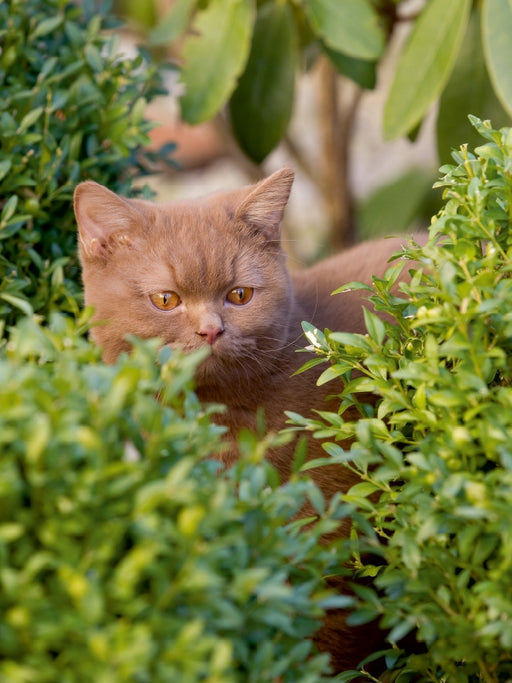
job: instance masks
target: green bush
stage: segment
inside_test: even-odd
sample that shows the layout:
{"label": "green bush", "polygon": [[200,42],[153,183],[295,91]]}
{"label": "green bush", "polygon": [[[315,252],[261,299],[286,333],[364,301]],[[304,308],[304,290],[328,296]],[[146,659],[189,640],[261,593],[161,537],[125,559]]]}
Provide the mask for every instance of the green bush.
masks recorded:
{"label": "green bush", "polygon": [[316,528],[301,533],[302,523],[293,520],[307,496],[318,501],[319,492],[303,478],[279,487],[275,471],[263,459],[272,437],[259,441],[247,434],[241,443],[246,456],[228,472],[220,472],[215,456],[221,447],[220,428],[214,425],[190,388],[199,356],[158,351],[154,342],[137,343],[132,356],[122,356],[114,367],[100,362],[98,351],[82,337],[83,329],[69,318],[53,315],[47,328],[25,319],[14,329],[0,363],[0,673],[2,683],[165,681],[225,683],[271,682],[320,683],[327,668],[327,656],[314,654],[309,636],[316,630],[325,608],[340,601],[324,591],[321,578],[338,567],[341,556],[318,543],[320,534],[333,528],[335,512],[326,511]]}
{"label": "green bush", "polygon": [[97,3],[88,1],[78,5],[59,0],[11,0],[0,5],[0,318],[12,323],[23,313],[65,309],[77,312],[79,274],[76,261],[76,231],[71,199],[74,186],[91,175],[98,181],[127,194],[132,177],[143,170],[145,160],[138,150],[148,141],[149,124],[144,119],[145,101],[160,91],[160,78],[155,68],[141,54],[133,59],[119,56],[117,37],[104,32],[114,22]]}
{"label": "green bush", "polygon": [[[361,420],[343,423],[337,414],[322,414],[323,419],[307,420],[292,415],[295,422],[331,440],[325,446],[329,461],[358,471],[363,481],[352,488],[345,499],[353,505],[359,541],[353,537],[355,566],[364,574],[375,576],[374,587],[361,594],[359,608],[351,617],[353,624],[377,617],[390,632],[389,639],[395,648],[386,661],[395,670],[392,679],[442,681],[506,681],[512,677],[512,540],[510,529],[512,514],[512,272],[512,128],[498,131],[474,118],[472,122],[486,141],[472,153],[464,146],[454,154],[455,164],[441,168],[446,205],[432,221],[430,239],[424,249],[411,244],[404,256],[416,260],[410,284],[401,286],[401,293],[391,288],[403,263],[391,266],[384,280],[374,279],[370,297],[377,309],[387,312],[393,320],[385,323],[368,311],[366,336],[318,330],[306,324],[306,333],[316,353],[330,364],[321,381],[342,381],[340,413],[353,404],[360,407]],[[400,640],[413,631],[425,652],[400,656]],[[369,549],[381,558],[382,566],[364,565],[359,552]],[[362,392],[374,392],[377,405],[369,405]],[[342,443],[348,436],[355,439],[351,446]]]}

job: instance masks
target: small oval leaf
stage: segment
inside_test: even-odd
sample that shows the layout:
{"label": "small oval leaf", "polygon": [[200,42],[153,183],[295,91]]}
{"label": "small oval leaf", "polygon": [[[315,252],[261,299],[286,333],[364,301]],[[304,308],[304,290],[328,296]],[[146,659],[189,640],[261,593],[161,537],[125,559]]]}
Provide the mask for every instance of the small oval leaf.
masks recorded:
{"label": "small oval leaf", "polygon": [[19,134],[26,130],[36,122],[43,112],[43,107],[39,106],[26,114],[21,121],[19,126],[17,130],[17,134]]}
{"label": "small oval leaf", "polygon": [[294,19],[291,7],[287,4],[269,3],[262,7],[258,14],[255,26],[251,50],[246,68],[230,101],[231,122],[235,136],[244,152],[257,163],[261,162],[279,142],[286,132],[292,112],[297,56],[297,48]]}
{"label": "small oval leaf", "polygon": [[440,94],[449,77],[465,32],[471,5],[471,0],[431,0],[425,7],[413,29],[397,64],[395,75],[384,109],[384,137],[389,140],[405,135],[419,123],[431,104]]}
{"label": "small oval leaf", "polygon": [[199,12],[193,24],[193,33],[186,42],[183,48],[184,65],[181,74],[186,90],[180,101],[182,115],[185,121],[191,124],[196,124],[211,118],[219,111],[231,94],[235,86],[237,78],[244,68],[250,48],[250,37],[254,14],[252,0],[217,0],[204,10]]}

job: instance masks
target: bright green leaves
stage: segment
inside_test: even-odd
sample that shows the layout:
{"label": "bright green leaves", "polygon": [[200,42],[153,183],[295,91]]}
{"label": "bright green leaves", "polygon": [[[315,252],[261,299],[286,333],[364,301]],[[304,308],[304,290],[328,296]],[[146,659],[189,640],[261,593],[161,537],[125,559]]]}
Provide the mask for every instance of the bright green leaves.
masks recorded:
{"label": "bright green leaves", "polygon": [[254,8],[252,0],[217,0],[202,11],[198,12],[193,23],[193,33],[188,39],[183,49],[183,64],[182,78],[186,87],[186,91],[181,101],[182,115],[187,122],[194,124],[210,119],[220,110],[236,85],[236,80],[243,70],[249,53]]}
{"label": "bright green leaves", "polygon": [[228,103],[233,131],[242,149],[253,161],[260,163],[285,135],[293,109],[296,72],[299,64],[299,50],[304,47],[304,34],[321,46],[338,70],[366,88],[372,88],[375,82],[375,63],[383,52],[385,39],[378,15],[369,0],[309,0],[301,7],[294,7],[292,2],[271,0],[256,8],[254,0],[217,0],[204,5],[196,0],[179,0],[150,37],[154,44],[161,45],[178,37],[190,22],[191,29],[183,46],[181,79],[186,89],[181,101],[182,116],[187,123],[195,124],[211,119]]}
{"label": "bright green leaves", "polygon": [[508,0],[484,0],[482,10],[482,38],[488,70],[497,95],[505,109],[512,115],[512,81],[511,77],[512,63],[512,3]]}
{"label": "bright green leaves", "polygon": [[[381,280],[374,277],[371,301],[386,320],[365,311],[366,335],[323,331],[303,323],[303,329],[315,361],[325,360],[330,364],[318,381],[333,383],[333,404],[313,417],[298,417],[289,413],[290,422],[321,438],[329,459],[318,462],[357,471],[361,480],[343,497],[353,508],[354,564],[375,579],[372,592],[356,591],[356,610],[349,623],[376,611],[375,589],[378,593],[379,624],[398,640],[415,627],[417,641],[425,644],[424,653],[408,656],[407,647],[402,660],[387,660],[394,673],[380,677],[397,681],[413,670],[415,677],[469,683],[478,680],[500,681],[509,679],[512,628],[502,628],[512,613],[511,572],[512,459],[509,439],[512,432],[512,353],[511,204],[512,128],[494,129],[491,123],[469,118],[483,140],[472,152],[464,145],[452,155],[456,163],[442,167],[445,205],[432,221],[430,240],[423,246],[406,245],[404,251],[411,279],[397,286],[398,266],[392,266]],[[382,559],[378,571],[359,554],[359,547],[378,548]],[[354,680],[357,676],[348,674],[339,680]],[[356,289],[352,282],[339,291]],[[376,534],[384,542],[378,547]]]}
{"label": "bright green leaves", "polygon": [[[473,133],[467,123],[468,114],[473,113],[482,118],[489,117],[500,126],[504,111],[512,113],[512,80],[509,76],[512,59],[512,5],[510,0],[482,0],[478,3],[467,0],[426,0],[415,14],[404,17],[400,2],[395,13],[387,11],[385,3],[368,0],[241,0],[178,0],[150,35],[153,44],[162,45],[185,35],[182,57],[182,80],[186,90],[181,102],[183,119],[193,124],[211,119],[228,104],[234,134],[243,151],[255,162],[260,163],[285,135],[293,112],[295,80],[302,64],[310,65],[321,55],[326,56],[336,70],[365,90],[375,87],[377,70],[389,44],[400,26],[407,26],[408,34],[397,60],[383,114],[383,135],[388,140],[414,133],[434,103],[442,96],[438,127],[438,144],[441,157],[445,161],[453,148],[463,141],[472,142]],[[468,27],[471,9],[474,16]],[[481,19],[482,29],[475,28]]]}
{"label": "bright green leaves", "polygon": [[384,33],[378,22],[378,16],[371,4],[368,0],[306,0],[305,7],[305,12],[314,33],[322,39],[328,47],[351,57],[369,60],[375,60],[381,56],[384,46]]}
{"label": "bright green leaves", "polygon": [[470,0],[431,0],[427,5],[414,26],[408,41],[399,59],[395,75],[384,110],[384,134],[387,139],[392,139],[406,134],[419,124],[429,107],[440,94],[448,79],[459,49],[465,30],[471,5]]}
{"label": "bright green leaves", "polygon": [[252,160],[261,162],[285,134],[292,111],[297,59],[297,42],[292,12],[288,4],[269,3],[261,8],[255,25],[250,55],[247,66],[231,99],[230,106],[231,119],[233,131],[241,147]]}
{"label": "bright green leaves", "polygon": [[[222,451],[221,428],[211,422],[212,408],[201,405],[191,388],[200,356],[160,349],[157,340],[136,342],[132,352],[110,366],[100,362],[100,351],[83,337],[86,322],[55,314],[44,327],[29,318],[19,322],[0,352],[0,607],[0,680],[21,683],[108,681],[114,683],[137,681],[192,683],[282,681],[317,683],[327,681],[328,658],[315,652],[310,639],[326,608],[352,603],[327,591],[322,578],[338,572],[349,553],[320,543],[321,536],[337,527],[342,510],[338,504],[326,505],[315,483],[296,477],[282,487],[276,472],[264,458],[266,449],[277,446],[279,437],[244,434],[241,459],[231,469],[220,468],[213,458]],[[308,498],[322,517],[300,534],[301,509]]]}

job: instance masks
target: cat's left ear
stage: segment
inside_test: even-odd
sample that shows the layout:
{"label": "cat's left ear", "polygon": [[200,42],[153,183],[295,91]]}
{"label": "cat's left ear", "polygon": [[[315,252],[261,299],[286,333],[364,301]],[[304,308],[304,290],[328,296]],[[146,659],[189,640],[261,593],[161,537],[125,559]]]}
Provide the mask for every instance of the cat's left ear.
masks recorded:
{"label": "cat's left ear", "polygon": [[236,216],[248,224],[258,229],[270,241],[279,241],[280,227],[295,175],[293,169],[284,167],[256,185],[249,194],[238,207],[236,211]]}

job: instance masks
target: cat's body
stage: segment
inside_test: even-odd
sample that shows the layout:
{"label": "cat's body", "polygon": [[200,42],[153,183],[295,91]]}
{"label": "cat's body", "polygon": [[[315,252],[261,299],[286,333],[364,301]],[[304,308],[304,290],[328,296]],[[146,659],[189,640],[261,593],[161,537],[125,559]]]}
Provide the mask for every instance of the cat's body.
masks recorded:
{"label": "cat's body", "polygon": [[[93,182],[82,183],[76,190],[75,205],[80,237],[80,250],[86,303],[95,307],[97,319],[109,322],[94,328],[94,339],[103,347],[105,360],[112,363],[121,351],[129,349],[125,336],[160,337],[166,343],[190,350],[209,345],[212,351],[197,372],[197,392],[202,401],[225,403],[228,411],[218,419],[229,428],[232,446],[225,456],[226,465],[236,460],[235,438],[241,428],[255,428],[257,409],[263,409],[267,428],[277,431],[286,425],[285,409],[309,416],[313,409],[327,409],[326,397],[341,389],[329,383],[323,387],[316,387],[317,370],[291,376],[307,359],[307,354],[295,352],[306,345],[300,324],[304,319],[321,328],[364,333],[362,301],[357,291],[331,297],[332,290],[352,280],[371,282],[371,275],[382,275],[400,242],[394,238],[359,246],[303,271],[288,273],[279,239],[280,224],[293,180],[293,172],[285,168],[255,186],[192,201],[160,204],[121,198]],[[327,467],[313,472],[326,497],[355,483],[343,467]],[[288,476],[296,443],[291,443],[268,455],[284,479]],[[366,648],[349,648],[334,661],[337,669],[355,665]],[[309,457],[325,456],[320,443],[310,438]],[[330,640],[325,630],[322,638]]]}

